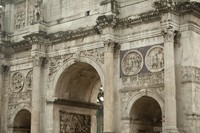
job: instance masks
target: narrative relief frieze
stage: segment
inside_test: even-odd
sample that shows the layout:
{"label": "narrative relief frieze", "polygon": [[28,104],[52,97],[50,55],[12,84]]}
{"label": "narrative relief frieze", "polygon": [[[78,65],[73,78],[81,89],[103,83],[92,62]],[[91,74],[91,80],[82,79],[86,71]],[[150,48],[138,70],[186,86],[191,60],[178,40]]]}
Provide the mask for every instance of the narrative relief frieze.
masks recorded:
{"label": "narrative relief frieze", "polygon": [[129,86],[134,87],[139,87],[152,86],[163,85],[164,83],[164,73],[162,70],[161,72],[151,73],[144,74],[140,74],[133,76],[126,77],[122,77],[122,81],[124,85],[124,86],[129,87]]}
{"label": "narrative relief frieze", "polygon": [[184,83],[191,82],[200,84],[200,68],[192,66],[183,66],[181,69],[181,79],[182,83]]}
{"label": "narrative relief frieze", "polygon": [[60,133],[91,133],[91,117],[90,115],[78,114],[73,113],[69,113],[62,111],[60,111]]}

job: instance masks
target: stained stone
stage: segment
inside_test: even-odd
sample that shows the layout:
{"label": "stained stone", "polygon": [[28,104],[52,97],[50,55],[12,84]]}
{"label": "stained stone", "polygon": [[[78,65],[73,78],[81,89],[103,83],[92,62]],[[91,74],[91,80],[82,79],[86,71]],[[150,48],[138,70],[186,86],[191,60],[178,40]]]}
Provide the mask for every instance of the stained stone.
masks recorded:
{"label": "stained stone", "polygon": [[0,0],[0,15],[0,127],[0,133],[162,133],[200,133],[200,51],[200,0]]}

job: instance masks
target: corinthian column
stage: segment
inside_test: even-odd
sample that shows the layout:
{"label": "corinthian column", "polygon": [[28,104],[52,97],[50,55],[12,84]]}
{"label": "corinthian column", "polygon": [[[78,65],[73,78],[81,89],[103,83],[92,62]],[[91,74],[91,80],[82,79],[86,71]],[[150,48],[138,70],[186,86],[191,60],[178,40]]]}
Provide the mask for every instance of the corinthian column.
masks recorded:
{"label": "corinthian column", "polygon": [[41,117],[42,107],[42,96],[41,98],[42,92],[42,76],[42,66],[45,56],[45,46],[46,48],[45,41],[45,34],[43,33],[36,33],[25,37],[32,45],[32,49],[31,54],[33,61],[33,81],[32,98],[32,102],[31,127],[31,133],[42,133],[42,125],[41,121],[42,121]]}
{"label": "corinthian column", "polygon": [[115,43],[113,42],[106,42],[105,46],[104,61],[104,95],[104,133],[114,133],[114,69],[113,71],[114,67],[114,47]]}
{"label": "corinthian column", "polygon": [[165,118],[164,133],[178,133],[177,124],[177,116],[176,97],[176,86],[175,67],[175,63],[174,44],[174,31],[170,28],[168,29],[167,29],[163,32],[164,38],[164,57],[165,61],[164,74],[164,78],[165,96]]}
{"label": "corinthian column", "polygon": [[33,81],[32,98],[32,106],[31,123],[31,133],[40,133],[40,124],[41,126],[40,122],[41,106],[41,101],[42,103],[41,96],[41,68],[43,59],[41,57],[37,57],[36,55],[34,56],[33,57]]}

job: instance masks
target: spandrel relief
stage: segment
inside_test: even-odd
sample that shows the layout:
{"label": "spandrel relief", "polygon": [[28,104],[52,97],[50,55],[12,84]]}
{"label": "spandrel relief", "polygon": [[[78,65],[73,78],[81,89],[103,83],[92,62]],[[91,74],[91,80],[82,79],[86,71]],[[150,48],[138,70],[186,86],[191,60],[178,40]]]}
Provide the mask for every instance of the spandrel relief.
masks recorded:
{"label": "spandrel relief", "polygon": [[134,75],[139,73],[143,66],[143,58],[142,56],[138,51],[134,50],[132,51],[131,51],[124,55],[123,59],[122,60],[122,65],[121,63],[122,70],[125,75]]}

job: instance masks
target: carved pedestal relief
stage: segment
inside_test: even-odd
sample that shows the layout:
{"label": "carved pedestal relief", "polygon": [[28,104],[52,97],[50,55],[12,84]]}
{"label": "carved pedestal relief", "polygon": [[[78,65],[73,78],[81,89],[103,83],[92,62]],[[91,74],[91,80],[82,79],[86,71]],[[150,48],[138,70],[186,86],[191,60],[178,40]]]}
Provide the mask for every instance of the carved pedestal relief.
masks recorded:
{"label": "carved pedestal relief", "polygon": [[159,46],[154,46],[156,47],[152,47],[151,50],[150,48],[146,55],[145,62],[147,69],[152,72],[156,72],[160,71],[164,69],[164,52],[163,47]]}
{"label": "carved pedestal relief", "polygon": [[15,13],[14,17],[15,23],[15,27],[13,28],[17,29],[15,30],[23,28],[28,25],[31,25],[43,19],[41,11],[41,7],[40,7],[42,3],[42,1],[40,0],[26,0],[19,2],[15,4]]}
{"label": "carved pedestal relief", "polygon": [[139,73],[143,66],[143,58],[141,54],[137,51],[135,50],[133,50],[124,55],[124,57],[122,59],[121,67],[124,74],[127,75],[134,75],[138,73]]}
{"label": "carved pedestal relief", "polygon": [[33,70],[29,71],[26,77],[26,89],[28,90],[32,90],[33,82]]}
{"label": "carved pedestal relief", "polygon": [[18,92],[22,90],[24,85],[24,81],[23,76],[20,72],[17,72],[13,74],[12,79],[12,91],[14,92]]}
{"label": "carved pedestal relief", "polygon": [[27,20],[27,24],[30,25],[34,23],[35,21],[35,17],[34,13],[35,15],[35,10],[34,6],[35,0],[29,0],[28,8],[28,12],[27,15],[28,13]]}
{"label": "carved pedestal relief", "polygon": [[60,112],[60,133],[91,133],[91,117],[88,115],[79,114],[69,113],[61,111]]}
{"label": "carved pedestal relief", "polygon": [[27,2],[23,1],[22,2],[15,4],[15,15],[14,16],[15,20],[14,18],[15,22],[15,29],[19,29],[25,27],[26,17],[26,3]]}

